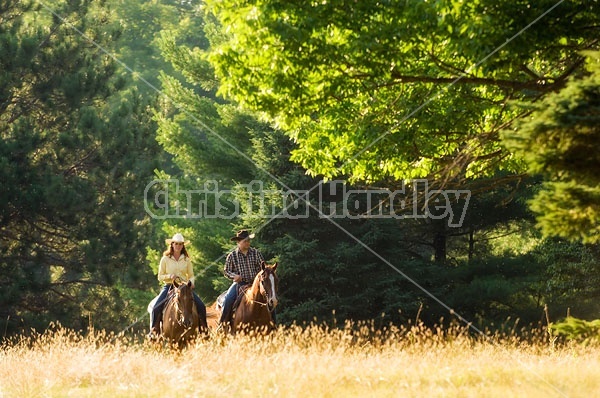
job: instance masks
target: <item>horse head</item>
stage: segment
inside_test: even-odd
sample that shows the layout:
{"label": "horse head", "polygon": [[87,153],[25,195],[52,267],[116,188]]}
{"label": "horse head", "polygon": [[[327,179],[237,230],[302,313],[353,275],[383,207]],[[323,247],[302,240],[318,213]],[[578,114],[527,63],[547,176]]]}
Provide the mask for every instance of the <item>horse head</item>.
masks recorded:
{"label": "horse head", "polygon": [[175,307],[177,311],[177,323],[182,326],[188,328],[192,327],[193,323],[194,304],[193,295],[193,286],[191,281],[189,281],[180,285],[176,288],[175,295]]}
{"label": "horse head", "polygon": [[277,292],[278,282],[279,280],[276,271],[278,263],[269,266],[264,260],[261,264],[260,281],[260,290],[261,294],[265,297],[267,306],[270,312],[276,307],[278,303]]}

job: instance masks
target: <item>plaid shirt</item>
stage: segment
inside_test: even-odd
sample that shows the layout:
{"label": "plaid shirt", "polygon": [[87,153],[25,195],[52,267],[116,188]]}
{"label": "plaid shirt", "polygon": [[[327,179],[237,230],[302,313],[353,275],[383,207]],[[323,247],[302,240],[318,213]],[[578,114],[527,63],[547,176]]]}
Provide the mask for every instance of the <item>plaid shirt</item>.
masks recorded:
{"label": "plaid shirt", "polygon": [[245,255],[237,248],[233,251],[229,253],[226,259],[224,271],[225,276],[233,280],[234,275],[239,275],[242,277],[242,281],[246,283],[252,283],[257,274],[261,271],[261,264],[264,260],[263,255],[257,250],[251,247],[250,247],[246,255]]}

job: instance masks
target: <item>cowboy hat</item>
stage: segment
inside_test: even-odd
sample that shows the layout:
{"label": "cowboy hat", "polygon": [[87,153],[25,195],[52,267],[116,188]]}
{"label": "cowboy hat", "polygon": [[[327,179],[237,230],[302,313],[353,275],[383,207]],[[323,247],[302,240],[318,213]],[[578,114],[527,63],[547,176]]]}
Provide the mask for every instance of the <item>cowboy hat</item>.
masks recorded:
{"label": "cowboy hat", "polygon": [[186,245],[190,243],[190,241],[186,241],[181,233],[177,233],[170,239],[166,239],[165,241],[167,245],[169,245],[174,242],[182,243],[186,244]]}
{"label": "cowboy hat", "polygon": [[230,238],[231,241],[239,241],[244,240],[248,238],[251,239],[255,237],[255,234],[249,234],[247,230],[241,230],[237,232],[235,237]]}

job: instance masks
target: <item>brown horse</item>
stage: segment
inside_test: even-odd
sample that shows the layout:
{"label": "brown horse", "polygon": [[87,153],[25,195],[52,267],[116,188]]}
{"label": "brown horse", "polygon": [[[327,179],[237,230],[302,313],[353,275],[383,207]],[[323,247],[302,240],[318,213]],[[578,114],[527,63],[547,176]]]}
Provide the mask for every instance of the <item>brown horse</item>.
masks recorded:
{"label": "brown horse", "polygon": [[261,265],[261,270],[256,276],[251,287],[244,292],[235,311],[232,326],[232,333],[242,330],[244,331],[259,330],[266,332],[270,331],[275,328],[271,313],[277,305],[278,301],[277,295],[278,279],[276,272],[278,264],[269,265],[264,262]]}
{"label": "brown horse", "polygon": [[[256,276],[251,286],[245,290],[241,291],[238,298],[233,318],[231,333],[234,334],[238,331],[246,331],[259,330],[264,332],[268,332],[275,328],[271,313],[277,305],[278,301],[277,295],[278,279],[276,272],[278,264],[269,265],[264,262],[261,265],[261,270]],[[225,293],[223,293],[216,302],[207,309],[207,320],[210,327],[215,329],[221,314],[221,308],[217,303],[224,297]]]}
{"label": "brown horse", "polygon": [[193,286],[191,281],[174,287],[172,294],[165,305],[163,312],[162,335],[168,342],[181,348],[197,337],[199,328],[199,317],[193,297]]}

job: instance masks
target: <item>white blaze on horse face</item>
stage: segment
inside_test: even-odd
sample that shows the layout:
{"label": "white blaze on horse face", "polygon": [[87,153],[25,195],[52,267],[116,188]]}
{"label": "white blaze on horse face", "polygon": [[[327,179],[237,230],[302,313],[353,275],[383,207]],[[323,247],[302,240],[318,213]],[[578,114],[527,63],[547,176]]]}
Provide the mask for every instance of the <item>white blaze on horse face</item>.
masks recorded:
{"label": "white blaze on horse face", "polygon": [[273,308],[277,306],[278,299],[277,299],[276,295],[275,282],[275,278],[273,274],[270,274],[269,276],[269,280],[271,284],[272,297],[270,299],[270,303]]}

